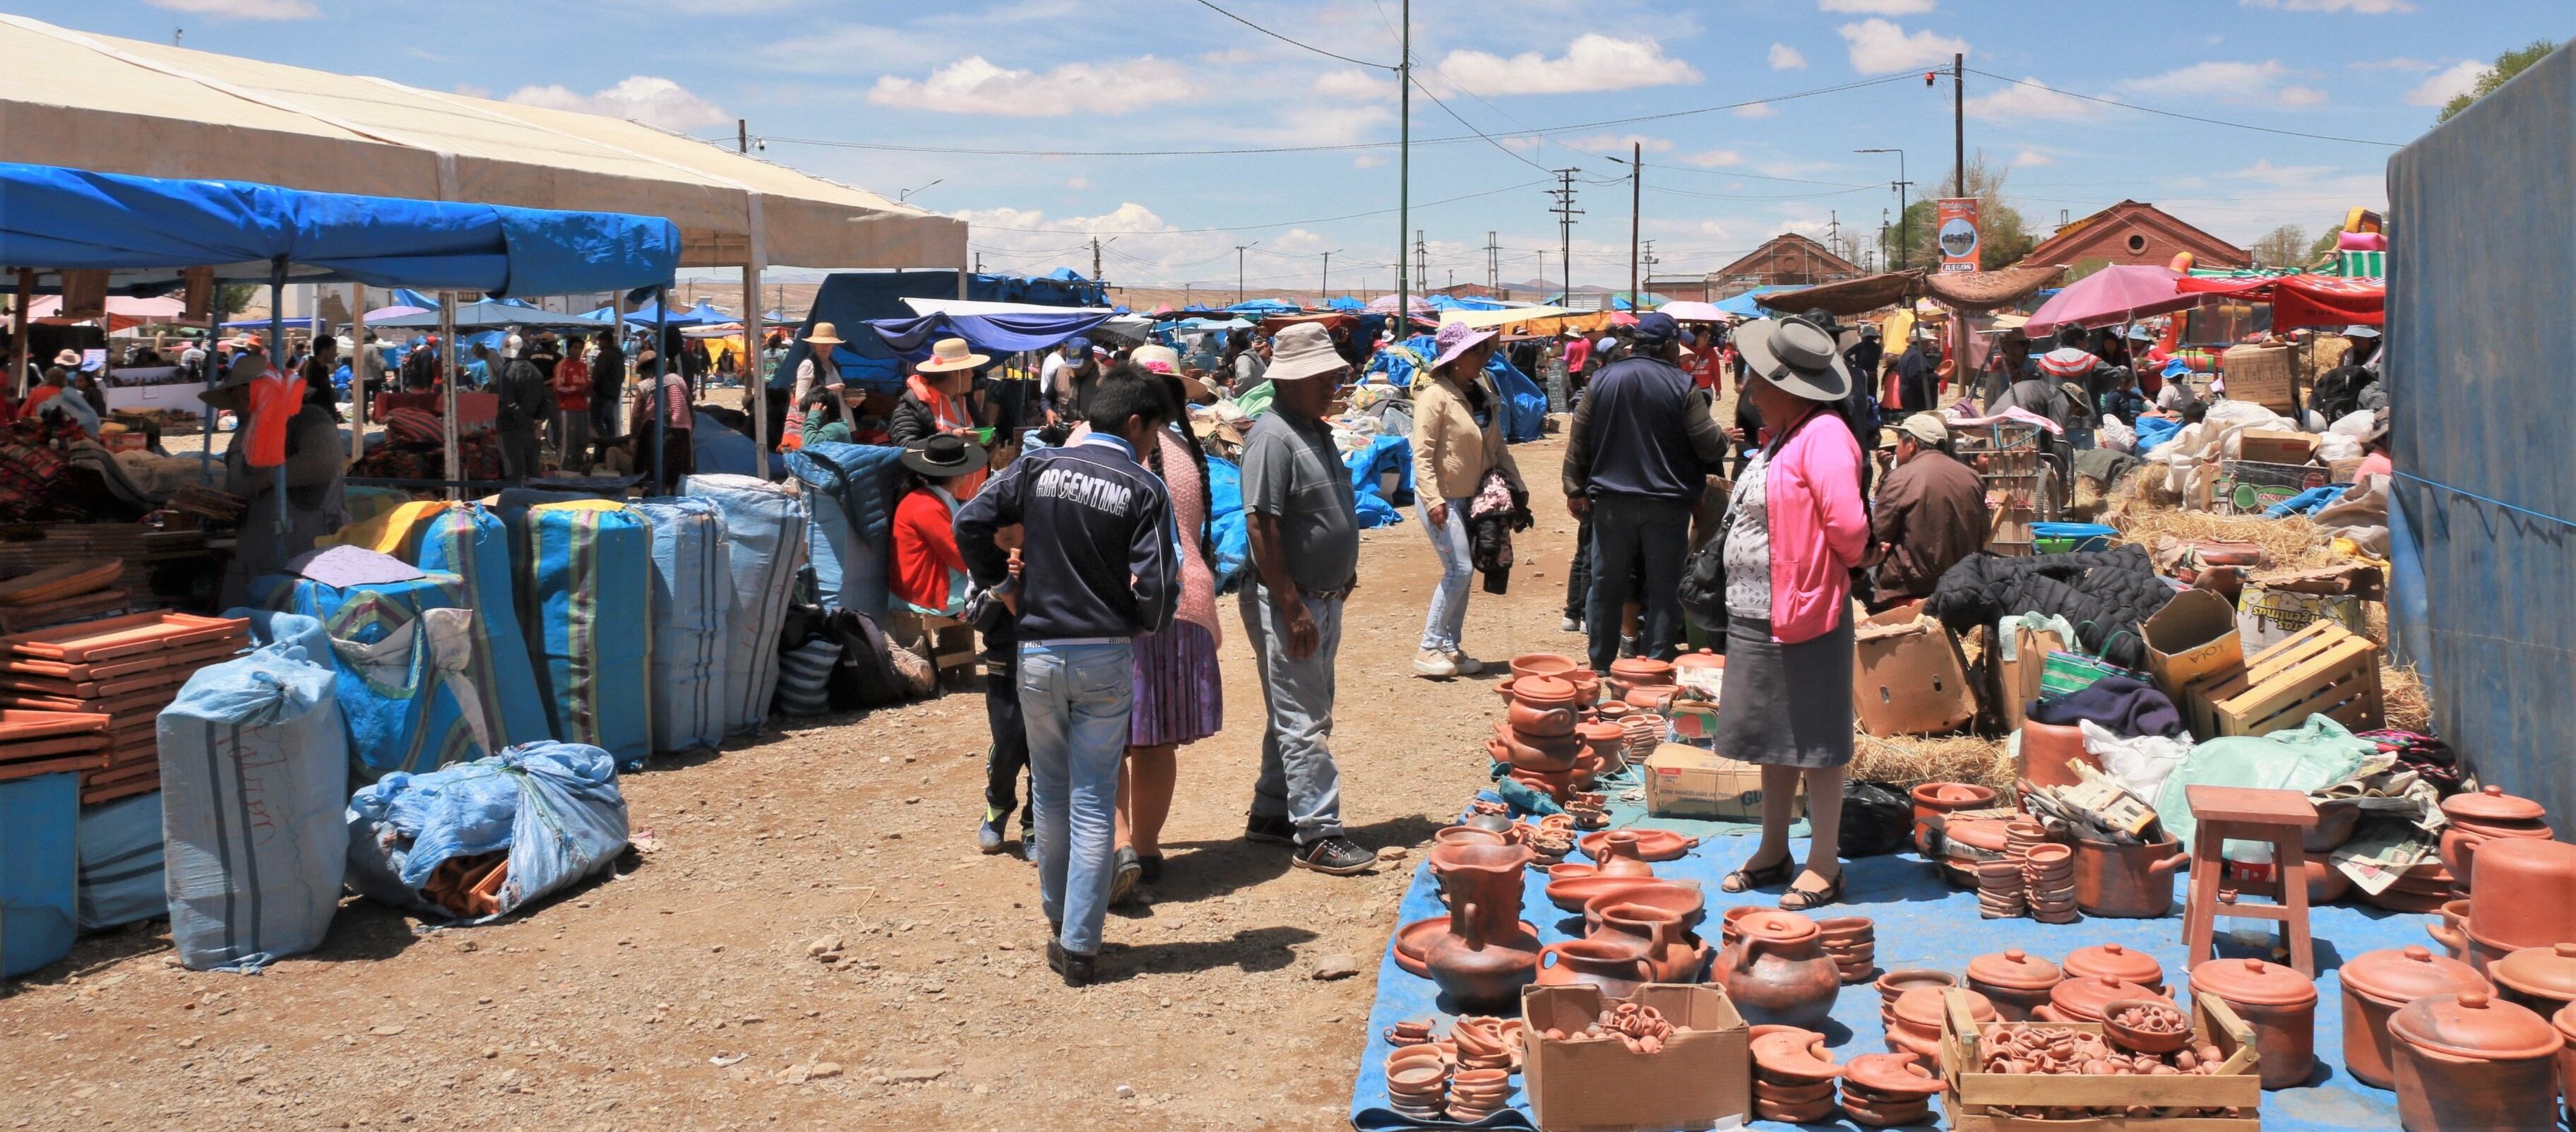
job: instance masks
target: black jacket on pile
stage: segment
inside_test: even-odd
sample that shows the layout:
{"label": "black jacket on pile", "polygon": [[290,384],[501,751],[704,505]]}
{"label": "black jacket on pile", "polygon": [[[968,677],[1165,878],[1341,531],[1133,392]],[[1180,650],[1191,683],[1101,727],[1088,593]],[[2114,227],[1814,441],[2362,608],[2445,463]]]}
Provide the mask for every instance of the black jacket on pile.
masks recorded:
{"label": "black jacket on pile", "polygon": [[2143,667],[2145,656],[2140,624],[2170,601],[2176,591],[2156,573],[2144,547],[2127,542],[2107,550],[2031,557],[2005,557],[1983,552],[1963,560],[1944,573],[1923,607],[1955,632],[1965,633],[1980,625],[1993,625],[2006,616],[2032,612],[2066,617],[2076,628],[2079,646],[2113,664],[2132,669]]}

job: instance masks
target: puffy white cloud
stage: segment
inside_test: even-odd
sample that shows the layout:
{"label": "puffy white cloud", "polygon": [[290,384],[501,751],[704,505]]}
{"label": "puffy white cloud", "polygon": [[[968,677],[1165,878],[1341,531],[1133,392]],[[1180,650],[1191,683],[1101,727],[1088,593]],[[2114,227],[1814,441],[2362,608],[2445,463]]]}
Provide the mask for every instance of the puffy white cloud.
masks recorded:
{"label": "puffy white cloud", "polygon": [[881,75],[866,96],[874,104],[949,113],[1039,117],[1078,114],[1116,115],[1192,95],[1192,85],[1172,64],[1149,55],[1101,64],[1065,63],[1044,72],[998,67],[979,55],[956,61],[919,80]]}
{"label": "puffy white cloud", "polygon": [[1601,134],[1561,139],[1561,143],[1569,148],[1591,153],[1624,154],[1632,151],[1632,147],[1641,146],[1645,152],[1659,153],[1670,152],[1675,144],[1668,139],[1631,133],[1623,135]]}
{"label": "puffy white cloud", "polygon": [[1777,115],[1778,111],[1767,102],[1754,102],[1735,108],[1733,114],[1739,118],[1754,119],[1769,118]]}
{"label": "puffy white cloud", "polygon": [[2141,79],[2126,80],[2120,84],[2124,89],[2153,96],[2267,104],[2285,107],[2313,106],[2326,101],[2325,93],[2314,88],[2284,83],[2296,72],[2276,59],[2258,63],[2238,61],[2207,61]]}
{"label": "puffy white cloud", "polygon": [[1966,53],[1970,47],[1964,39],[1942,36],[1928,30],[1907,33],[1901,26],[1884,19],[1874,18],[1838,27],[1838,33],[1847,41],[1850,65],[1857,71],[1873,74],[1892,72],[1949,61],[1954,54]]}
{"label": "puffy white cloud", "polygon": [[2492,68],[2488,64],[2475,61],[2463,61],[2435,73],[2407,93],[2406,99],[2411,105],[2440,107],[2460,95],[2470,93],[2477,81]]}
{"label": "puffy white cloud", "polygon": [[2255,8],[2310,12],[2367,14],[2405,13],[2415,11],[2415,6],[2407,0],[2239,0],[2240,6]]}
{"label": "puffy white cloud", "polygon": [[150,6],[161,9],[231,19],[272,20],[296,20],[316,18],[322,14],[311,0],[147,0]]}
{"label": "puffy white cloud", "polygon": [[2356,60],[2345,64],[2350,69],[2366,71],[2384,70],[2414,72],[2427,72],[2439,69],[2444,65],[2440,63],[2401,56],[2378,60]]}
{"label": "puffy white cloud", "polygon": [[1313,92],[1323,97],[1355,101],[1377,101],[1394,99],[1398,92],[1394,80],[1382,74],[1355,68],[1345,68],[1319,74],[1312,83]]}
{"label": "puffy white cloud", "polygon": [[1352,163],[1354,168],[1364,169],[1382,167],[1389,163],[1389,158],[1382,154],[1371,152],[1364,152],[1355,157]]}
{"label": "puffy white cloud", "polygon": [[611,87],[584,96],[560,84],[522,87],[508,95],[504,101],[552,109],[590,113],[638,121],[673,130],[686,131],[729,122],[734,117],[669,78],[637,75],[628,77]]}
{"label": "puffy white cloud", "polygon": [[2304,107],[2324,104],[2328,99],[2327,93],[2317,88],[2299,85],[2291,85],[2280,88],[2275,94],[2275,101],[2280,105],[2287,107]]}
{"label": "puffy white cloud", "polygon": [[1889,16],[1931,13],[1936,7],[1936,0],[1819,0],[1819,9],[1827,12]]}
{"label": "puffy white cloud", "polygon": [[2046,154],[2030,149],[2024,149],[2011,160],[2011,168],[2027,168],[2042,167],[2054,164],[2054,160]]}
{"label": "puffy white cloud", "polygon": [[1453,50],[1433,69],[1440,80],[1480,94],[1559,94],[1615,90],[1698,82],[1702,75],[1686,62],[1667,56],[1654,38],[1619,39],[1597,33],[1586,33],[1573,40],[1564,56],[1552,59],[1532,50],[1507,59],[1484,51]]}
{"label": "puffy white cloud", "polygon": [[1775,43],[1770,46],[1768,53],[1768,62],[1773,70],[1804,69],[1808,64],[1802,53],[1784,43]]}
{"label": "puffy white cloud", "polygon": [[2047,86],[2035,78],[2027,77],[2018,85],[2005,85],[1991,93],[1968,98],[1963,106],[1967,115],[1984,120],[2014,121],[2040,119],[2072,120],[2089,118],[2100,109],[2099,104],[2076,98]]}
{"label": "puffy white cloud", "polygon": [[1743,157],[1736,151],[1729,149],[1716,149],[1684,156],[1680,159],[1683,163],[1706,168],[1716,168],[1736,165],[1743,163]]}

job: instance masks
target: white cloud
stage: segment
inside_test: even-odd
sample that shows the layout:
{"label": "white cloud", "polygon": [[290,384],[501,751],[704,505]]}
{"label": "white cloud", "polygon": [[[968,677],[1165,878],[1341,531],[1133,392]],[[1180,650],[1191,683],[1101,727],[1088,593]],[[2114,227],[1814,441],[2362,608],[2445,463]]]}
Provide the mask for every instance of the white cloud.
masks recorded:
{"label": "white cloud", "polygon": [[2369,14],[2406,13],[2416,11],[2415,6],[2407,0],[2239,0],[2240,6],[2256,8],[2311,12]]}
{"label": "white cloud", "polygon": [[1736,108],[1732,113],[1737,117],[1749,119],[1771,118],[1777,115],[1778,111],[1767,102],[1754,102]]}
{"label": "white cloud", "polygon": [[1356,101],[1380,101],[1393,99],[1397,93],[1396,83],[1386,76],[1355,68],[1345,68],[1320,74],[1313,80],[1312,89],[1318,95],[1329,98]]}
{"label": "white cloud", "polygon": [[2276,93],[2276,101],[2281,105],[2287,107],[2301,107],[2323,105],[2329,98],[2325,91],[2312,87],[2297,85],[2281,87]]}
{"label": "white cloud", "polygon": [[311,0],[147,0],[150,6],[166,10],[224,18],[260,20],[296,20],[316,18],[322,14]]}
{"label": "white cloud", "polygon": [[1363,153],[1353,158],[1353,167],[1363,169],[1381,167],[1388,164],[1389,159],[1382,154],[1374,153]]}
{"label": "white cloud", "polygon": [[2469,93],[2480,78],[2492,68],[2488,64],[2475,61],[2463,61],[2433,74],[2409,92],[2406,97],[2408,103],[2419,106],[2440,107],[2457,96]]}
{"label": "white cloud", "polygon": [[1068,179],[1065,183],[1065,188],[1073,190],[1081,190],[1086,189],[1090,186],[1086,177],[1076,176]]}
{"label": "white cloud", "polygon": [[2048,87],[2035,78],[2025,77],[2021,84],[2004,86],[1992,93],[1966,99],[1964,110],[1969,116],[1984,120],[2012,121],[2042,119],[2072,120],[2090,118],[2100,106]]}
{"label": "white cloud", "polygon": [[2384,70],[2414,72],[2427,72],[2442,68],[2442,63],[2400,56],[2379,60],[2356,60],[2345,64],[2350,69],[2366,71]]}
{"label": "white cloud", "polygon": [[2031,168],[2048,166],[2054,164],[2053,158],[2036,150],[2024,149],[2011,160],[2011,168]]}
{"label": "white cloud", "polygon": [[1712,168],[1736,165],[1742,163],[1743,159],[1739,152],[1729,149],[1716,149],[1694,154],[1686,155],[1680,158],[1683,163],[1706,168]]}
{"label": "white cloud", "polygon": [[1784,43],[1773,43],[1769,49],[1768,60],[1770,67],[1774,70],[1804,69],[1808,64],[1802,53]]}
{"label": "white cloud", "polygon": [[1887,20],[1875,18],[1838,27],[1838,33],[1849,43],[1849,62],[1856,71],[1873,74],[1902,71],[1935,63],[1948,62],[1953,55],[1968,52],[1969,46],[1966,40],[1942,36],[1926,29],[1908,34],[1898,25]]}
{"label": "white cloud", "polygon": [[1296,106],[1283,111],[1274,125],[1246,132],[1247,137],[1261,144],[1286,146],[1335,145],[1385,139],[1390,135],[1384,128],[1394,122],[1395,116],[1391,109],[1379,105],[1340,109],[1320,106]]}
{"label": "white cloud", "polygon": [[2327,165],[2297,166],[2277,166],[2265,159],[2259,159],[2253,164],[2245,168],[2217,174],[2221,178],[2253,181],[2278,186],[2308,184],[2340,171],[2336,167]]}
{"label": "white cloud", "polygon": [[1192,95],[1191,85],[1171,64],[1150,56],[1102,64],[1066,63],[1042,73],[998,67],[979,55],[960,60],[917,80],[888,75],[879,77],[866,96],[872,104],[951,113],[1010,116],[1115,115]]}
{"label": "white cloud", "polygon": [[1826,12],[1888,16],[1924,14],[1934,11],[1937,0],[1819,0],[1818,8]]}
{"label": "white cloud", "polygon": [[2119,84],[2125,89],[2155,96],[2241,103],[2259,103],[2285,107],[2314,106],[2326,101],[2326,93],[2314,88],[2283,83],[2295,73],[2276,59],[2257,63],[2234,61],[2207,61],[2146,78],[2127,80]]}
{"label": "white cloud", "polygon": [[611,87],[583,96],[560,84],[522,87],[508,95],[504,101],[553,109],[589,113],[639,121],[672,130],[686,131],[729,122],[734,117],[669,78],[637,75],[628,77]]}
{"label": "white cloud", "polygon": [[1561,58],[1550,59],[1537,52],[1525,52],[1508,59],[1483,51],[1453,50],[1434,68],[1440,79],[1480,94],[1556,94],[1590,92],[1698,82],[1702,75],[1685,61],[1668,57],[1654,38],[1620,39],[1588,32],[1576,38]]}
{"label": "white cloud", "polygon": [[1201,62],[1211,65],[1228,66],[1246,64],[1257,58],[1250,50],[1237,47],[1203,53],[1197,57]]}
{"label": "white cloud", "polygon": [[1672,151],[1674,143],[1667,139],[1645,135],[1633,134],[1617,135],[1599,134],[1560,140],[1566,147],[1585,152],[1619,154],[1631,152],[1633,146],[1641,146],[1647,152],[1660,153]]}

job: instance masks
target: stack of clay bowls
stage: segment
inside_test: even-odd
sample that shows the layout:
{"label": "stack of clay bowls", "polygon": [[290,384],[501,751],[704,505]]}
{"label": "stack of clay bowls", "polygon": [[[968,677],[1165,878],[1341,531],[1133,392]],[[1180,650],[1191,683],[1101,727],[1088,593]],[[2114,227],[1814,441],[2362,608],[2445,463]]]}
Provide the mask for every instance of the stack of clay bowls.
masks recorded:
{"label": "stack of clay bowls", "polygon": [[2440,859],[2428,858],[2417,865],[2404,871],[2381,893],[2364,895],[2370,903],[2387,910],[2410,913],[2435,913],[2457,895],[2453,889],[2467,879],[2456,876]]}
{"label": "stack of clay bowls", "polygon": [[1449,1121],[1470,1124],[1482,1122],[1507,1106],[1512,1092],[1507,1069],[1467,1069],[1461,1068],[1450,1077],[1446,1115]]}
{"label": "stack of clay bowls", "polygon": [[1385,1059],[1388,1107],[1404,1118],[1420,1123],[1441,1120],[1449,1104],[1448,1092],[1452,1069],[1439,1045],[1427,1041],[1400,1046]]}
{"label": "stack of clay bowls", "polygon": [[1638,710],[1624,715],[1620,721],[1626,737],[1626,755],[1630,763],[1642,764],[1665,739],[1669,722],[1666,716],[1652,711]]}
{"label": "stack of clay bowls", "polygon": [[2030,848],[2025,855],[2024,873],[2027,886],[2027,906],[2032,917],[2044,923],[2057,924],[2073,923],[2079,918],[2075,898],[2073,848],[2062,844],[2042,843]]}
{"label": "stack of clay bowls", "polygon": [[1976,866],[1980,913],[1984,919],[2018,918],[2025,914],[2027,885],[2022,860],[2009,856],[2003,859],[1982,862]]}
{"label": "stack of clay bowls", "polygon": [[1841,1090],[1841,1106],[1854,1122],[1867,1127],[1891,1127],[1930,1124],[1930,1099],[1944,1090],[1940,1075],[1925,1068],[1914,1054],[1864,1054],[1845,1064]]}
{"label": "stack of clay bowls", "polygon": [[1869,981],[1875,974],[1874,951],[1874,924],[1868,917],[1848,916],[1824,919],[1817,922],[1823,949],[1836,965],[1842,983],[1846,985]]}
{"label": "stack of clay bowls", "polygon": [[1927,988],[1937,991],[1957,987],[1958,979],[1948,972],[1924,969],[1913,969],[1890,972],[1876,979],[1874,986],[1882,1001],[1880,1012],[1883,1027],[1893,1029],[1895,1022],[1894,1008],[1897,1001],[1906,991]]}
{"label": "stack of clay bowls", "polygon": [[1461,1073],[1478,1070],[1498,1070],[1508,1073],[1518,1067],[1521,1059],[1522,1020],[1479,1016],[1460,1017],[1453,1025],[1450,1037],[1456,1051],[1456,1066]]}
{"label": "stack of clay bowls", "polygon": [[1823,1034],[1790,1026],[1756,1026],[1750,1045],[1755,1070],[1752,1086],[1754,1117],[1763,1120],[1800,1124],[1824,1121],[1838,1108],[1835,1081],[1843,1071],[1825,1051]]}

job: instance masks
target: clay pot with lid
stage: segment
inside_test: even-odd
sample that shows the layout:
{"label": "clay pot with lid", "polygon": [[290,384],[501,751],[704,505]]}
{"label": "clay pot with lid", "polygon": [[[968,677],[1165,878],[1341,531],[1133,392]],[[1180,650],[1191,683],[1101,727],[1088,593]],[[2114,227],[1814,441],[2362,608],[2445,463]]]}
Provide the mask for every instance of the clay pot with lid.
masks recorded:
{"label": "clay pot with lid", "polygon": [[1573,733],[1578,720],[1572,707],[1542,707],[1516,699],[1507,710],[1507,722],[1511,730],[1526,736],[1540,738],[1560,738]]}
{"label": "clay pot with lid", "polygon": [[2442,801],[2441,808],[2448,821],[2439,841],[2439,857],[2459,884],[2473,884],[2474,852],[2480,843],[2495,838],[2549,840],[2553,834],[2546,822],[2546,809],[2537,802],[2505,793],[2501,787],[2487,786],[2480,791],[2460,794]]}
{"label": "clay pot with lid", "polygon": [[2393,1088],[2394,1075],[2388,1019],[2408,1002],[2438,994],[2491,991],[2490,982],[2465,963],[2435,954],[2420,944],[2368,952],[2346,961],[2338,972],[2342,990],[2343,1058],[2346,1069],[2358,1080],[2381,1089]]}
{"label": "clay pot with lid", "polygon": [[2192,994],[2212,996],[2228,1004],[2253,1031],[2263,1089],[2270,1090],[2306,1084],[2314,1069],[2314,1018],[2318,995],[2314,982],[2294,969],[2255,958],[2206,961],[2190,971]]}
{"label": "clay pot with lid", "polygon": [[[1577,756],[1585,750],[1581,741],[1570,734],[1550,737],[1530,735],[1514,730],[1506,723],[1498,722],[1495,727],[1496,742],[1503,744],[1507,760],[1515,769],[1550,775],[1570,773],[1574,768]],[[1516,704],[1513,710],[1518,713],[1528,705]],[[1554,709],[1571,719],[1571,711]]]}
{"label": "clay pot with lid", "polygon": [[1509,833],[1464,824],[1440,828],[1433,835],[1434,845],[1457,844],[1475,844],[1497,846],[1505,846],[1513,843],[1514,839]]}
{"label": "clay pot with lid", "polygon": [[1806,1027],[1819,1026],[1830,1013],[1841,985],[1840,970],[1823,949],[1815,921],[1793,912],[1761,910],[1735,920],[1739,941],[1732,954],[1732,962],[1717,976],[1747,1021]]}
{"label": "clay pot with lid", "polygon": [[1607,830],[1597,843],[1603,851],[1597,855],[1598,867],[1595,875],[1608,876],[1654,876],[1653,867],[1643,859],[1642,839],[1636,830]]}
{"label": "clay pot with lid", "polygon": [[2486,973],[2503,999],[2546,1016],[2554,1015],[2576,1000],[2576,942],[2561,942],[2551,946],[2519,949],[2489,964]]}
{"label": "clay pot with lid", "polygon": [[1968,987],[1990,999],[2000,1020],[2017,1022],[2031,1020],[2032,1012],[2049,1001],[2050,991],[2065,978],[2060,967],[2045,959],[2032,956],[2019,949],[2008,949],[2003,952],[1981,956],[1971,961],[1966,971]]}
{"label": "clay pot with lid", "polygon": [[[1889,1012],[1886,1039],[1890,1052],[1915,1054],[1936,1065],[1939,1060],[1947,988],[1917,987],[1906,991],[1896,999]],[[1988,996],[1972,991],[1965,991],[1971,1016],[1978,1024],[1998,1020],[1999,1009]]]}
{"label": "clay pot with lid", "polygon": [[1550,653],[1528,653],[1514,657],[1508,664],[1515,679],[1537,676],[1560,676],[1581,667],[1580,662],[1566,655]]}
{"label": "clay pot with lid", "polygon": [[1958,811],[1989,808],[1995,804],[1998,794],[1992,788],[1974,784],[1949,782],[1931,782],[1915,786],[1911,792],[1914,841],[1919,854],[1929,857],[1933,854],[1932,826],[1928,819]]}
{"label": "clay pot with lid", "polygon": [[2576,845],[2545,840],[2514,838],[2486,840],[2475,850],[2470,892],[2471,907],[2467,930],[2470,935],[2504,951],[2543,946],[2576,939]]}
{"label": "clay pot with lid", "polygon": [[2034,1020],[2057,1024],[2084,1023],[2100,1024],[2109,1014],[2111,1004],[2119,1001],[2165,997],[2138,984],[2105,975],[2066,978],[2051,989],[2049,1002],[2033,1010]]}
{"label": "clay pot with lid", "polygon": [[2061,964],[2062,971],[2069,978],[2108,976],[2135,984],[2148,990],[2152,995],[2169,997],[2161,964],[2150,955],[2129,949],[2115,941],[2078,949],[2068,954]]}
{"label": "clay pot with lid", "polygon": [[2188,867],[2189,859],[2178,840],[2170,838],[2150,845],[2131,845],[2079,839],[2076,844],[2074,889],[2077,906],[2085,915],[2109,918],[2155,918],[2170,915],[2174,902],[2174,874]]}
{"label": "clay pot with lid", "polygon": [[1613,661],[1608,675],[1623,693],[1641,686],[1670,685],[1675,683],[1673,663],[1648,657],[1630,657]]}
{"label": "clay pot with lid", "polygon": [[2558,1112],[2555,1064],[2567,1043],[2556,1027],[2529,1010],[2475,991],[2422,997],[2395,1012],[2389,1020],[2401,1126],[2411,1132],[2555,1132]]}
{"label": "clay pot with lid", "polygon": [[1625,769],[1628,764],[1625,753],[1625,730],[1617,723],[1604,720],[1588,720],[1577,724],[1573,732],[1599,763],[1598,775],[1614,775]]}
{"label": "clay pot with lid", "polygon": [[1685,930],[1695,928],[1703,919],[1705,911],[1704,895],[1699,882],[1636,877],[1618,890],[1594,896],[1582,905],[1587,933],[1599,927],[1603,909],[1622,904],[1640,905],[1670,914],[1678,919]]}
{"label": "clay pot with lid", "polygon": [[1446,931],[1428,941],[1421,951],[1428,974],[1454,1003],[1462,1007],[1506,1007],[1516,1001],[1520,987],[1534,980],[1541,944],[1519,917],[1524,873],[1533,853],[1523,845],[1496,846],[1454,843],[1435,845],[1430,852],[1432,871],[1441,882],[1451,910]]}
{"label": "clay pot with lid", "polygon": [[1556,676],[1521,676],[1512,681],[1511,698],[1515,705],[1539,710],[1576,708],[1579,695],[1575,682]]}

